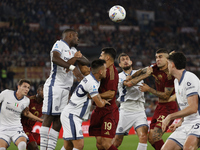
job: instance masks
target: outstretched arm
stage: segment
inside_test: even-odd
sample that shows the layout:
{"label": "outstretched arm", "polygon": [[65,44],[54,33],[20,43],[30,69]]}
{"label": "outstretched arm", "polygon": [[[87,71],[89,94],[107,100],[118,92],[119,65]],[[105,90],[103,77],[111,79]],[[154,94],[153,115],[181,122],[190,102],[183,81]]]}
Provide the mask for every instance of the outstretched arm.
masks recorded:
{"label": "outstretched arm", "polygon": [[135,75],[135,72],[132,76],[132,77],[135,76],[135,77],[128,81],[126,79],[123,84],[128,87],[135,86],[137,83],[151,75],[152,71],[153,71],[151,67],[147,67],[146,69],[145,67],[143,72],[142,70],[144,69],[139,70],[139,72],[137,71]]}
{"label": "outstretched arm", "polygon": [[154,89],[148,86],[147,84],[143,83],[144,84],[140,86],[140,91],[143,92],[149,92],[157,96],[158,98],[159,96],[160,101],[168,101],[174,89],[173,87],[166,87],[164,92],[161,92]]}
{"label": "outstretched arm", "polygon": [[198,95],[193,95],[187,98],[188,104],[188,106],[180,111],[170,114],[162,121],[162,128],[163,132],[165,130],[167,125],[168,125],[170,121],[178,118],[182,118],[186,116],[188,116],[197,112],[198,108]]}
{"label": "outstretched arm", "polygon": [[92,98],[97,106],[99,107],[103,107],[107,104],[110,105],[110,103],[104,99],[103,100],[99,94],[93,97]]}
{"label": "outstretched arm", "polygon": [[44,120],[34,115],[30,112],[28,107],[27,107],[23,110],[22,114],[27,117],[40,122],[44,122],[42,121]]}
{"label": "outstretched arm", "polygon": [[101,98],[106,99],[112,99],[115,95],[115,91],[109,90],[105,92],[100,94]]}

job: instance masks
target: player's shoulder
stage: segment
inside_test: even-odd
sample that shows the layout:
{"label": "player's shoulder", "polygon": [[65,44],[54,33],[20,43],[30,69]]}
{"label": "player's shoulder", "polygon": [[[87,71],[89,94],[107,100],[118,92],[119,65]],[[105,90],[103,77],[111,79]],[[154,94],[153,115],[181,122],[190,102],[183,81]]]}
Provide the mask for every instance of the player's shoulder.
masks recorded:
{"label": "player's shoulder", "polygon": [[7,94],[5,95],[10,94],[15,92],[12,90],[6,89],[4,90],[0,93],[5,94]]}
{"label": "player's shoulder", "polygon": [[182,72],[184,73],[184,77],[188,79],[189,80],[199,80],[199,78],[193,73],[189,71],[184,70],[186,71]]}

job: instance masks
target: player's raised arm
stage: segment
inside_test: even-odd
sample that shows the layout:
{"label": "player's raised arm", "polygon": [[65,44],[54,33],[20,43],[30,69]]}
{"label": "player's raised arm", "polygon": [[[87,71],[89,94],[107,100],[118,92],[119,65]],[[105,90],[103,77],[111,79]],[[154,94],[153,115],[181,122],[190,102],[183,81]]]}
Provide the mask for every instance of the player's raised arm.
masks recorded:
{"label": "player's raised arm", "polygon": [[124,85],[128,87],[135,86],[137,83],[151,75],[152,71],[153,71],[152,68],[153,67],[146,67],[146,69],[145,67],[143,72],[142,70],[144,69],[140,69],[140,70],[136,72],[136,75],[135,72],[132,76],[132,79],[128,80],[125,80],[123,83]]}
{"label": "player's raised arm", "polygon": [[27,107],[23,110],[22,114],[27,117],[40,122],[44,122],[42,121],[44,120],[34,115],[30,112],[28,107]]}

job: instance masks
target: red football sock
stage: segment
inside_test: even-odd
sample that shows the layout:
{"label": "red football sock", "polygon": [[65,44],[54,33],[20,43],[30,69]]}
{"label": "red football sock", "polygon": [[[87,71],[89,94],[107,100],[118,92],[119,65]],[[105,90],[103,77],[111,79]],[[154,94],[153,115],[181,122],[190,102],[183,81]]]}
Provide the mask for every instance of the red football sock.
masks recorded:
{"label": "red football sock", "polygon": [[111,147],[107,150],[119,150],[113,145],[111,145]]}
{"label": "red football sock", "polygon": [[162,140],[160,140],[156,142],[152,145],[154,145],[156,150],[160,150],[164,143],[164,141]]}

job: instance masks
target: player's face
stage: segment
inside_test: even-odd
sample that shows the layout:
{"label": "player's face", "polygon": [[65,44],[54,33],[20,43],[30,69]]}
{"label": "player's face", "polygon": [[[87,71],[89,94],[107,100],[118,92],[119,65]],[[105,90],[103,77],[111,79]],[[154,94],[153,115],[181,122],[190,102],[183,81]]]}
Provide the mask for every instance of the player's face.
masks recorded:
{"label": "player's face", "polygon": [[99,59],[104,60],[105,60],[105,56],[106,56],[104,52],[105,51],[101,52]]}
{"label": "player's face", "polygon": [[156,63],[159,68],[165,67],[167,64],[167,54],[163,53],[156,53]]}
{"label": "player's face", "polygon": [[72,32],[72,39],[71,44],[73,47],[77,47],[78,45],[79,38],[78,37],[78,33],[76,32]]}
{"label": "player's face", "polygon": [[132,65],[132,61],[131,61],[129,56],[122,56],[120,57],[120,61],[119,65],[122,69],[127,70],[129,70],[130,69]]}
{"label": "player's face", "polygon": [[28,93],[30,89],[30,85],[29,84],[24,82],[25,83],[22,83],[21,87],[19,84],[18,86],[18,90],[22,95],[26,96]]}

